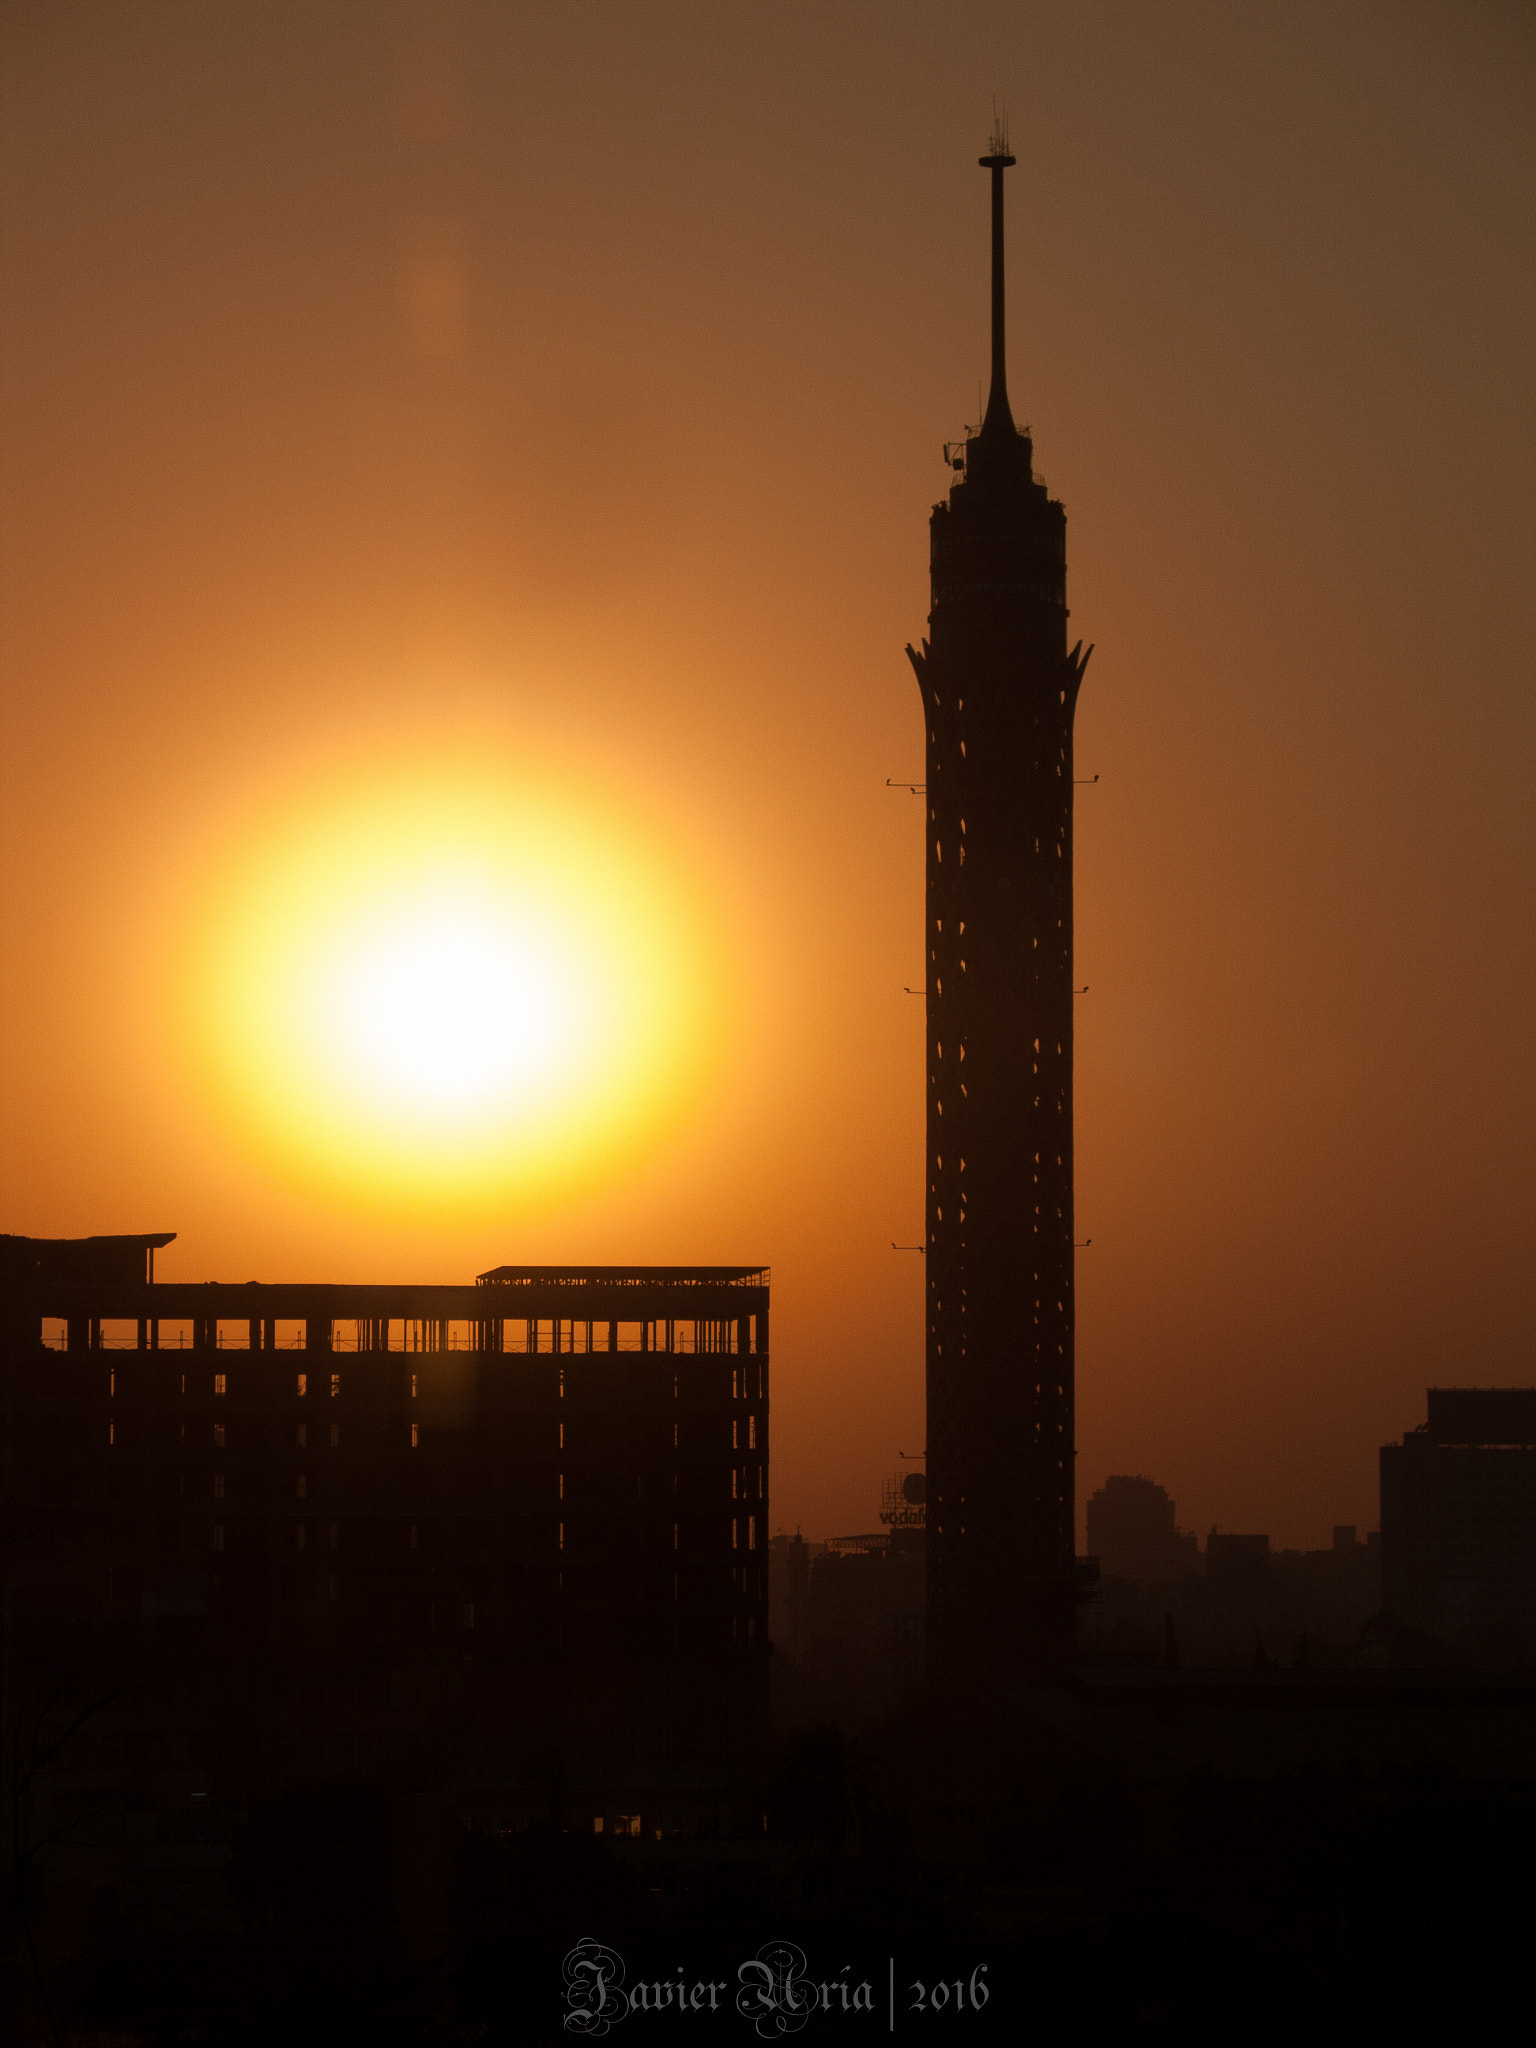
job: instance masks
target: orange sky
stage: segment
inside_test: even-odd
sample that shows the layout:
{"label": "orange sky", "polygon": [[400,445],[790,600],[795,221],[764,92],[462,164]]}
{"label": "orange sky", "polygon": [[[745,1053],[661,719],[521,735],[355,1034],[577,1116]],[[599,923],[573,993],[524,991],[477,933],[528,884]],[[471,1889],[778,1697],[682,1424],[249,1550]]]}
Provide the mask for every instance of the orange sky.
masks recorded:
{"label": "orange sky", "polygon": [[[921,770],[920,710],[902,649],[926,613],[926,517],[985,370],[986,185],[975,165],[997,96],[1012,116],[1010,387],[1067,513],[1072,632],[1098,643],[1079,718],[1079,972],[1080,1494],[1121,1470],[1166,1482],[1184,1522],[1323,1543],[1334,1520],[1375,1525],[1375,1447],[1420,1420],[1427,1382],[1532,1382],[1532,539],[1536,30],[1518,5],[1178,4],[423,5],[11,0],[0,19],[0,636],[5,716],[0,1228],[42,1234],[176,1228],[165,1277],[456,1279],[503,1260],[767,1260],[775,1283],[775,1519],[817,1535],[870,1526],[880,1478],[921,1441],[921,1261],[887,1249],[921,1235],[921,909],[920,811],[883,781]],[[453,788],[462,767],[616,835],[667,917],[684,901],[710,1051],[662,1116],[500,1192],[386,1200],[340,1145],[322,1175],[262,1146],[189,1064],[177,1029],[222,875],[278,843],[294,810],[338,831],[358,788]]]}

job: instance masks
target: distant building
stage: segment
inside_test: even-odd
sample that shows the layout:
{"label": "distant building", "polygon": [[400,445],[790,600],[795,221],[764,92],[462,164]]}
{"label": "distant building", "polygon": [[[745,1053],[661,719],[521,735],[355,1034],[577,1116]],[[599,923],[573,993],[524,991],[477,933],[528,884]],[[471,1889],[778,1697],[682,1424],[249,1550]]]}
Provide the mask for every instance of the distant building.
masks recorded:
{"label": "distant building", "polygon": [[1175,1527],[1175,1504],[1161,1484],[1139,1476],[1111,1476],[1086,1504],[1087,1553],[1098,1558],[1101,1574],[1136,1581],[1168,1580],[1199,1569],[1199,1537]]}
{"label": "distant building", "polygon": [[1209,1581],[1224,1588],[1257,1587],[1269,1581],[1272,1565],[1269,1534],[1250,1534],[1222,1532],[1213,1527],[1208,1536],[1206,1547],[1206,1576]]}
{"label": "distant building", "polygon": [[926,1488],[921,1474],[907,1473],[882,1484],[879,1530],[809,1544],[799,1535],[776,1534],[770,1546],[770,1612],[776,1658],[774,1678],[786,1719],[862,1717],[882,1710],[922,1681],[926,1614],[925,1534],[923,1516]]}
{"label": "distant building", "polygon": [[919,1529],[831,1539],[811,1561],[805,1599],[803,1630],[808,1655],[858,1666],[865,1678],[892,1700],[921,1680],[926,1606],[924,1533]]}
{"label": "distant building", "polygon": [[[1167,1556],[1167,1549],[1110,1550],[1120,1569],[1107,1569],[1085,1618],[1085,1636],[1098,1662],[1116,1653],[1128,1664],[1177,1661],[1186,1666],[1277,1664],[1338,1667],[1361,1661],[1366,1649],[1362,1632],[1380,1609],[1380,1538],[1374,1531],[1362,1542],[1352,1525],[1336,1525],[1328,1549],[1275,1551],[1267,1533],[1209,1532],[1202,1561],[1194,1556],[1195,1538],[1177,1533],[1190,1561],[1181,1570],[1153,1576],[1137,1571],[1137,1558]],[[1090,1540],[1104,1540],[1106,1511],[1116,1493],[1136,1487],[1143,1503],[1159,1510],[1132,1528],[1153,1527],[1165,1547],[1172,1521],[1172,1502],[1149,1481],[1112,1480],[1090,1503]]]}
{"label": "distant building", "polygon": [[1361,1541],[1355,1525],[1333,1525],[1331,1547],[1314,1551],[1281,1551],[1275,1560],[1278,1578],[1292,1612],[1311,1637],[1325,1642],[1358,1644],[1362,1626],[1380,1610],[1380,1535],[1373,1530]]}
{"label": "distant building", "polygon": [[1380,1451],[1382,1604],[1388,1613],[1447,1642],[1501,1640],[1536,1648],[1536,1389],[1429,1389],[1427,1395],[1427,1421]]}
{"label": "distant building", "polygon": [[781,1530],[769,1540],[769,1632],[774,1652],[799,1659],[806,1649],[807,1602],[812,1549],[797,1529],[793,1537]]}

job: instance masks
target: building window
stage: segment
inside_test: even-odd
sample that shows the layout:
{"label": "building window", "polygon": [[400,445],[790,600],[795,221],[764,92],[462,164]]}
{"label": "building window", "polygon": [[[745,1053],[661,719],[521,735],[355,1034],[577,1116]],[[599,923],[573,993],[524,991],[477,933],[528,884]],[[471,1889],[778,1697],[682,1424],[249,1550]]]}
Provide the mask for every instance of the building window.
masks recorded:
{"label": "building window", "polygon": [[411,1376],[410,1390],[412,1400],[418,1397],[418,1376],[414,1372]]}
{"label": "building window", "polygon": [[215,1423],[213,1427],[213,1438],[215,1447],[221,1449],[225,1448],[226,1438],[226,1427],[221,1423]]}
{"label": "building window", "polygon": [[109,1398],[115,1398],[115,1369],[109,1372]]}
{"label": "building window", "polygon": [[732,1424],[732,1447],[734,1451],[740,1448],[739,1439],[739,1430],[740,1426],[738,1420],[733,1419]]}
{"label": "building window", "polygon": [[739,1520],[733,1519],[732,1524],[732,1541],[733,1549],[739,1547],[740,1529],[740,1525]]}
{"label": "building window", "polygon": [[227,1375],[221,1372],[214,1375],[213,1390],[216,1397],[225,1396],[227,1392]]}
{"label": "building window", "polygon": [[300,1422],[297,1426],[297,1442],[300,1449],[307,1448],[307,1425]]}
{"label": "building window", "polygon": [[748,1517],[748,1549],[755,1549],[757,1536],[757,1517],[753,1515]]}
{"label": "building window", "polygon": [[218,1473],[213,1476],[213,1493],[215,1498],[221,1499],[225,1497],[225,1474]]}
{"label": "building window", "polygon": [[331,1376],[331,1397],[335,1398],[339,1396],[341,1389],[341,1375],[334,1372]]}
{"label": "building window", "polygon": [[109,1447],[115,1443],[115,1423],[109,1420]]}
{"label": "building window", "polygon": [[213,1550],[222,1552],[224,1548],[225,1530],[224,1525],[213,1525],[212,1534]]}
{"label": "building window", "polygon": [[753,1415],[748,1418],[748,1448],[755,1450],[757,1446],[757,1417]]}
{"label": "building window", "polygon": [[411,1446],[413,1449],[419,1447],[419,1425],[415,1423],[411,1423]]}
{"label": "building window", "polygon": [[300,1372],[297,1376],[297,1394],[299,1398],[307,1397],[307,1374]]}
{"label": "building window", "polygon": [[565,1533],[563,1521],[558,1526],[558,1548],[563,1552],[565,1541]]}

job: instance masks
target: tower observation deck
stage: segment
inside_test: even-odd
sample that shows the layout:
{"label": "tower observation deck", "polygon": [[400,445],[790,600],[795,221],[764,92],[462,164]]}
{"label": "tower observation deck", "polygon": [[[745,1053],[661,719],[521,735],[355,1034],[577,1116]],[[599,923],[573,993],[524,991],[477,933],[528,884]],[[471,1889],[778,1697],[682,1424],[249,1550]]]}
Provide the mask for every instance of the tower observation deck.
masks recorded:
{"label": "tower observation deck", "polygon": [[926,721],[927,1335],[929,1647],[935,1672],[1039,1668],[1070,1647],[1074,1611],[1073,896],[1072,892],[1073,718],[1088,651],[1067,648],[1064,509],[1033,476],[1031,440],[1014,425],[1006,387],[1003,173],[1015,161],[999,133],[981,164],[991,175],[992,369],[986,416],[953,465],[961,475],[932,513],[929,636],[911,657]]}

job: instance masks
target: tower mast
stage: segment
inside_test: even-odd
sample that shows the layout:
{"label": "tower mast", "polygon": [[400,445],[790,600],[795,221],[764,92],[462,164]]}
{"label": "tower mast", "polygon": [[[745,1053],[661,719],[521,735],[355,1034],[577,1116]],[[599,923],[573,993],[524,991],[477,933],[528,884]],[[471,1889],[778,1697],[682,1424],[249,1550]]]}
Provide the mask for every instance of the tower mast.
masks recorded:
{"label": "tower mast", "polygon": [[991,380],[983,430],[990,428],[995,432],[1011,432],[1015,430],[1007,393],[1004,266],[1005,262],[1004,211],[1004,174],[1017,160],[1008,150],[1006,134],[1000,121],[995,124],[989,154],[979,161],[991,173]]}
{"label": "tower mast", "polygon": [[1075,1602],[1072,1053],[1072,722],[1087,654],[1066,648],[1065,512],[1033,476],[1031,440],[1014,426],[1006,387],[1003,176],[1015,160],[999,127],[980,165],[991,172],[992,382],[983,426],[965,444],[962,476],[932,513],[929,636],[911,656],[927,726],[927,1326],[929,1641],[934,1670],[950,1677],[1042,1668],[1070,1648]]}

